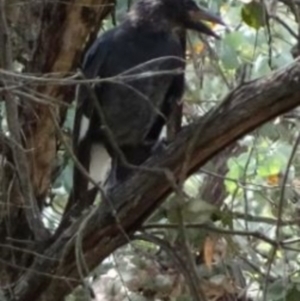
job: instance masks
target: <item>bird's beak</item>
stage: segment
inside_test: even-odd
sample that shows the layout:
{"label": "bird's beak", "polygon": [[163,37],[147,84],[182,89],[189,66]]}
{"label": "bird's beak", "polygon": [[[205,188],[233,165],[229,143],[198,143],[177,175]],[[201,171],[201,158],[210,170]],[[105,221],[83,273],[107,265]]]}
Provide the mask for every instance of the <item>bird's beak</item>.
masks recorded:
{"label": "bird's beak", "polygon": [[188,15],[189,13],[189,17],[192,22],[206,21],[223,25],[225,25],[224,21],[218,16],[215,14],[202,7],[197,5],[198,6],[196,6],[189,10]]}
{"label": "bird's beak", "polygon": [[185,27],[188,29],[195,30],[195,31],[209,35],[219,39],[220,37],[208,26],[204,23],[201,21],[206,21],[219,24],[226,26],[224,22],[220,17],[204,8],[197,5],[196,5],[191,8],[189,8],[188,13],[188,20],[185,21]]}

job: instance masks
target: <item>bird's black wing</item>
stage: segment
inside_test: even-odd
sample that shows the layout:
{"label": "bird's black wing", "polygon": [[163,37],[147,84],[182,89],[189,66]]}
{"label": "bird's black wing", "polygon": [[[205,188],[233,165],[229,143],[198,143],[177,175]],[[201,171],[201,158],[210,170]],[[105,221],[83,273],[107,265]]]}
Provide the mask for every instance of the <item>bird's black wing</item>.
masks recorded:
{"label": "bird's black wing", "polygon": [[[166,140],[172,140],[173,140],[175,135],[181,128],[182,114],[182,104],[181,100],[184,90],[184,74],[177,74],[179,75],[174,75],[172,80],[169,84],[169,87],[167,91],[162,105],[159,109],[160,113],[156,118],[147,135],[145,138],[145,144],[141,145],[136,145],[132,147],[119,147],[129,163],[137,166],[143,163],[155,152],[156,152],[165,141],[161,141],[161,136],[166,125],[167,129],[167,135]],[[125,180],[131,174],[131,170],[125,167],[118,158],[115,158],[113,162],[113,172],[115,179],[112,179],[116,182]],[[165,137],[162,138],[165,140]]]}
{"label": "bird's black wing", "polygon": [[[160,133],[160,129],[164,126],[166,126],[166,137],[163,137],[163,139],[168,141],[172,141],[181,128],[182,118],[182,98],[184,91],[185,80],[184,77],[184,73],[175,75],[165,97],[165,100],[161,109],[161,113],[165,118],[158,116],[147,137],[147,139],[154,140],[158,141],[157,133]],[[181,28],[176,31],[182,50],[182,59],[186,58],[185,57],[186,47],[186,29]],[[185,63],[182,63],[182,68],[185,69]]]}

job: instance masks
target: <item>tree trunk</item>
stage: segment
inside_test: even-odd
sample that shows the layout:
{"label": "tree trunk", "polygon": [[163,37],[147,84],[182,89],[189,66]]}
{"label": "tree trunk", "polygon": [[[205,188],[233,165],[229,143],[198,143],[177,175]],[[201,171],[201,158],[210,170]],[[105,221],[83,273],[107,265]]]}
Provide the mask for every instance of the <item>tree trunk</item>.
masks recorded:
{"label": "tree trunk", "polygon": [[[40,29],[32,60],[26,67],[25,72],[45,75],[51,73],[61,78],[71,72],[76,72],[84,47],[93,40],[99,29],[101,22],[113,8],[114,0],[68,0],[63,2],[48,1],[30,6],[30,10],[40,8]],[[64,121],[67,106],[41,104],[36,102],[28,104],[28,99],[21,99],[21,105],[19,109],[19,118],[22,129],[23,144],[28,159],[26,163],[29,171],[31,184],[34,197],[31,201],[32,207],[42,208],[51,184],[51,176],[55,163],[57,147],[57,137],[56,128],[53,122],[53,118],[57,119],[60,124]],[[1,245],[6,246],[0,248],[1,266],[0,284],[7,285],[15,282],[30,265],[34,256],[30,252],[43,249],[44,242],[33,242],[33,232],[28,223],[28,210],[24,210],[24,201],[21,196],[18,175],[11,166],[15,165],[12,156],[8,151],[8,163],[5,167],[5,190],[4,203],[1,207],[1,214],[0,239]],[[74,86],[63,87],[58,85],[48,85],[31,86],[30,94],[42,100],[46,98],[69,104],[73,101]],[[16,22],[15,14],[20,12],[10,9],[3,17],[4,21]],[[11,144],[3,148],[12,151],[15,145]],[[0,31],[5,32],[3,26]],[[24,252],[25,248],[28,252]]]}

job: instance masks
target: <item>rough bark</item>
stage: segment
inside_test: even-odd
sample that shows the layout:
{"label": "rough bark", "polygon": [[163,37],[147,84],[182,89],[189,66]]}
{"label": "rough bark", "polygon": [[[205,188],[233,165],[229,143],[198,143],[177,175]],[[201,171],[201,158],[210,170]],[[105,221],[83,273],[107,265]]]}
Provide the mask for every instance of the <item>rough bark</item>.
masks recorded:
{"label": "rough bark", "polygon": [[[70,0],[63,3],[59,1],[55,4],[48,2],[43,9],[41,30],[31,66],[28,71],[42,73],[62,73],[62,75],[74,70],[78,67],[79,59],[88,37],[98,31],[100,22],[111,11],[114,0]],[[42,105],[37,105],[22,113],[25,121],[24,124],[24,131],[26,139],[27,148],[34,150],[30,152],[31,160],[31,178],[33,185],[36,198],[42,202],[47,194],[49,188],[54,160],[56,153],[56,138],[55,127],[48,106]],[[39,87],[38,92],[39,92],[55,99],[69,103],[73,102],[74,91],[74,87],[67,89],[57,86],[48,85]],[[61,112],[62,108],[57,108],[57,114],[58,120],[63,119],[65,111]]]}
{"label": "rough bark", "polygon": [[[107,200],[85,214],[80,221],[76,221],[51,245],[43,251],[43,257],[36,257],[29,270],[28,269],[12,289],[13,294],[21,301],[34,300],[60,300],[76,286],[81,283],[78,271],[82,270],[82,258],[91,270],[116,249],[127,242],[124,231],[129,235],[136,231],[162,201],[172,190],[172,183],[165,173],[155,173],[141,170],[131,179],[111,192]],[[191,125],[182,129],[172,144],[164,151],[146,162],[145,167],[154,167],[171,171],[174,178],[178,180],[181,175],[183,163],[186,163],[186,176],[190,175],[206,163],[209,159],[239,138],[262,124],[300,104],[300,59],[289,66],[266,77],[248,83],[234,90],[222,101],[221,105],[212,110],[206,115]],[[83,254],[80,258],[76,258],[75,248],[79,249],[81,245]],[[112,205],[117,215],[118,223],[110,208]],[[187,162],[187,153],[189,158]]]}
{"label": "rough bark", "polygon": [[[39,74],[58,73],[64,74],[75,71],[79,64],[79,59],[83,52],[85,44],[89,42],[89,36],[93,38],[98,31],[101,21],[113,8],[114,0],[81,0],[49,1],[37,1],[36,5],[41,9],[40,14],[38,35],[31,63],[26,66],[26,72],[34,72]],[[1,272],[0,281],[2,285],[8,285],[15,282],[19,276],[30,264],[33,258],[31,250],[36,249],[35,243],[32,239],[32,230],[29,226],[28,215],[22,207],[22,198],[14,169],[14,163],[5,165],[5,181],[1,182],[7,187],[3,190],[0,223],[0,244]],[[19,113],[22,129],[21,133],[28,158],[30,180],[33,190],[33,196],[30,201],[37,207],[41,208],[50,188],[51,175],[55,162],[57,146],[56,128],[52,121],[52,117],[48,106],[38,103],[29,103],[27,99],[21,101]],[[37,92],[65,103],[72,103],[74,87],[65,89],[60,86],[46,85],[37,87]],[[16,22],[18,10],[7,10],[5,18],[12,23]],[[57,119],[62,123],[65,115],[65,108],[57,105],[55,109]],[[8,162],[13,162],[9,153],[7,156]],[[23,249],[29,250],[29,252],[22,252]],[[2,42],[3,49],[7,46]],[[32,93],[36,93],[33,86]],[[16,120],[15,125],[20,126]],[[10,150],[16,145],[12,144]],[[35,18],[32,23],[36,22]]]}

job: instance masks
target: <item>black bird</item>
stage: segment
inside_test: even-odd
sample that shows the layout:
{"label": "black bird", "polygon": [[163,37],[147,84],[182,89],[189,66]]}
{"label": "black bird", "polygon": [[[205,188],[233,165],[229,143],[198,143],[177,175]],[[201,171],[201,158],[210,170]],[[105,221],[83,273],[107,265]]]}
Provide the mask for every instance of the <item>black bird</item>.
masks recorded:
{"label": "black bird", "polygon": [[[124,156],[127,162],[133,165],[140,165],[149,157],[159,139],[161,132],[177,101],[181,99],[184,90],[185,42],[179,32],[183,32],[187,29],[195,30],[201,33],[217,37],[215,33],[200,20],[210,21],[223,24],[221,19],[198,5],[193,0],[138,0],[134,5],[124,21],[117,27],[105,33],[94,41],[84,58],[82,66],[82,71],[86,78],[92,79],[97,77],[105,80],[99,84],[90,86],[80,85],[77,96],[78,100],[75,118],[73,141],[74,152],[80,162],[86,169],[95,181],[104,185],[108,178],[113,183],[123,181],[131,174],[132,170],[126,166],[120,156],[120,151]],[[87,193],[91,193],[90,203],[94,200],[96,189],[76,166],[74,169],[73,190],[67,207],[84,202],[83,207],[87,206]]]}

